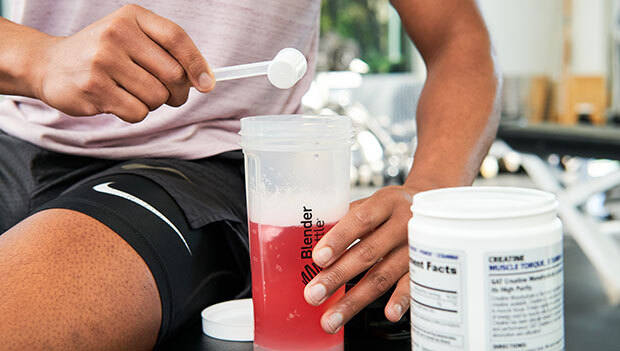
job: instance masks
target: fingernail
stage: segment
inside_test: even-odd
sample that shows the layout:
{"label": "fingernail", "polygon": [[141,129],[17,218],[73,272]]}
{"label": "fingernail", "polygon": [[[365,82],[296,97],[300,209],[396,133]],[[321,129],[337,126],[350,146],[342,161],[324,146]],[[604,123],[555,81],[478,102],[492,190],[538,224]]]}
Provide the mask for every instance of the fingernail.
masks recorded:
{"label": "fingernail", "polygon": [[336,312],[332,314],[328,317],[327,322],[331,330],[335,333],[340,329],[343,319],[343,317],[341,313]]}
{"label": "fingernail", "polygon": [[327,264],[331,258],[333,252],[331,248],[329,247],[324,247],[315,252],[313,256],[314,256],[314,260],[319,266],[323,266]]}
{"label": "fingernail", "polygon": [[401,318],[402,310],[402,306],[399,304],[397,303],[393,305],[392,308],[393,313],[400,319]]}
{"label": "fingernail", "polygon": [[201,89],[206,90],[212,87],[213,81],[211,77],[206,73],[201,73],[199,77],[199,84],[201,88]]}
{"label": "fingernail", "polygon": [[319,283],[317,283],[309,288],[308,293],[311,301],[317,304],[320,304],[324,298],[326,294],[326,289],[324,285]]}

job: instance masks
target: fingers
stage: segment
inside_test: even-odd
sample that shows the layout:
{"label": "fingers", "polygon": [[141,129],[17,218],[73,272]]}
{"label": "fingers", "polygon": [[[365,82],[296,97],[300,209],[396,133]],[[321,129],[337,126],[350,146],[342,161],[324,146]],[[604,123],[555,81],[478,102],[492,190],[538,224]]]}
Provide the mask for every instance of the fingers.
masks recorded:
{"label": "fingers", "polygon": [[73,116],[88,116],[104,113],[114,113],[126,121],[135,122],[142,120],[147,113],[165,103],[178,107],[187,101],[190,86],[194,86],[203,92],[209,91],[214,87],[213,74],[204,58],[187,34],[178,25],[136,5],[127,5],[70,36],[59,38],[45,50],[45,74],[37,84],[37,97],[51,106]]}
{"label": "fingers", "polygon": [[[369,198],[351,204],[349,213],[329,232],[321,239],[313,251],[313,261],[324,268],[305,288],[304,295],[307,302],[313,305],[319,305],[341,286],[361,272],[372,267],[362,280],[324,314],[321,320],[322,327],[328,332],[335,332],[359,311],[384,293],[408,272],[407,222],[410,217],[411,194],[402,187],[388,187],[379,191]],[[398,300],[407,294],[407,279],[397,287],[398,293],[393,296],[389,318],[398,320],[408,307],[408,300]],[[357,238],[362,238],[359,243],[345,251],[349,244]]]}
{"label": "fingers", "polygon": [[109,89],[108,98],[100,104],[99,109],[105,113],[113,114],[125,121],[131,123],[136,123],[141,121],[145,118],[149,111],[149,108],[140,100],[119,86],[115,86]]}
{"label": "fingers", "polygon": [[[357,284],[338,301],[325,312],[321,318],[321,325],[324,330],[329,333],[334,333],[338,331],[342,325],[347,322],[356,314],[366,306],[388,291],[391,286],[398,281],[408,272],[407,262],[408,250],[407,246],[401,246],[388,255],[378,264],[370,270],[358,284]],[[402,309],[400,314],[402,317]]]}
{"label": "fingers", "polygon": [[387,319],[393,322],[398,322],[406,312],[408,310],[410,302],[410,279],[409,274],[405,274],[398,282],[392,295],[390,299],[386,305],[384,312]]}
{"label": "fingers", "polygon": [[341,286],[362,272],[376,264],[379,260],[391,251],[396,247],[405,242],[405,238],[400,235],[393,235],[393,233],[398,233],[404,230],[402,223],[398,221],[388,221],[370,235],[363,238],[359,243],[352,247],[334,263],[323,269],[306,287],[304,292],[307,302],[313,305],[319,305],[329,296]]}
{"label": "fingers", "polygon": [[347,248],[353,241],[361,237],[365,234],[371,231],[384,222],[389,218],[392,212],[393,203],[390,199],[378,193],[364,201],[351,207],[349,212],[319,241],[313,251],[313,259],[319,266],[326,267],[333,263]]}
{"label": "fingers", "polygon": [[350,210],[360,205],[368,199],[369,198],[363,198],[361,199],[360,199],[353,201],[349,204],[349,210]]}
{"label": "fingers", "polygon": [[143,34],[142,40],[136,40],[129,53],[130,57],[145,70],[157,78],[160,82],[164,84],[169,93],[169,97],[165,103],[171,106],[178,107],[185,103],[187,100],[191,84],[184,69],[179,62],[174,59],[169,53]]}
{"label": "fingers", "polygon": [[155,77],[141,67],[132,62],[121,66],[122,72],[116,72],[113,78],[117,84],[139,100],[148,107],[149,111],[153,111],[165,103],[170,98],[170,93],[166,87]]}
{"label": "fingers", "polygon": [[142,31],[150,38],[168,52],[181,64],[193,86],[202,92],[207,92],[213,89],[215,83],[213,73],[206,61],[186,32],[180,26],[169,20],[157,15],[152,12],[138,6],[132,5],[129,10],[135,10],[135,17],[138,24]]}

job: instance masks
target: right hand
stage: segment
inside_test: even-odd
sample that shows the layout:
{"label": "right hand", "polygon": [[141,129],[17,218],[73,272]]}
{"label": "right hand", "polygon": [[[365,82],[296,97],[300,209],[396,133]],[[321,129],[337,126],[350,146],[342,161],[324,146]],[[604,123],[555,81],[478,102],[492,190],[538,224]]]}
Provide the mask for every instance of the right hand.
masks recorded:
{"label": "right hand", "polygon": [[203,93],[211,91],[215,84],[213,73],[204,58],[188,35],[180,26],[137,5],[127,5],[68,37],[51,37],[47,44],[40,47],[40,66],[33,69],[32,89],[34,96],[56,109],[73,116],[88,116],[104,113],[111,113],[128,122],[134,123],[143,120],[147,114],[164,104],[176,107],[187,101],[189,90],[192,86]]}

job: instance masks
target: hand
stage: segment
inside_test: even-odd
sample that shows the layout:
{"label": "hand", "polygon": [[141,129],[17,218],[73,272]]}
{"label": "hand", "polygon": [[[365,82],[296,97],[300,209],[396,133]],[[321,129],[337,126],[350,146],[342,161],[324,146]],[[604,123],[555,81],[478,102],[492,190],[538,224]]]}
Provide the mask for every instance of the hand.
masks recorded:
{"label": "hand", "polygon": [[[407,310],[409,306],[408,243],[407,234],[407,223],[411,216],[410,208],[414,191],[403,186],[391,186],[380,190],[370,197],[352,203],[349,211],[317,244],[313,251],[313,259],[316,264],[324,268],[304,289],[305,300],[312,305],[319,305],[340,287],[366,269],[371,268],[361,281],[325,312],[321,319],[321,326],[327,333],[335,333],[358,312],[382,295],[396,283],[396,288],[385,308],[385,315],[390,321],[397,322]],[[346,250],[356,239],[360,239],[359,243]]]}
{"label": "hand", "polygon": [[112,113],[125,121],[134,123],[143,120],[149,112],[164,104],[176,107],[187,101],[190,85],[205,93],[214,88],[213,74],[206,61],[186,32],[176,24],[137,5],[126,5],[69,37],[49,37],[47,44],[39,48],[41,67],[33,67],[33,95],[56,109],[73,116],[88,116],[103,113]]}

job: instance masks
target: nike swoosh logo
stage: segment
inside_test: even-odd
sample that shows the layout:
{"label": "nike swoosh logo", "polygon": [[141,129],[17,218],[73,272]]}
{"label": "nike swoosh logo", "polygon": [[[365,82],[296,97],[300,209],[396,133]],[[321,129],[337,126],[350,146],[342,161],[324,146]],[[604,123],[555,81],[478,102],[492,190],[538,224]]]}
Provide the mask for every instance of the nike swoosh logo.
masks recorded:
{"label": "nike swoosh logo", "polygon": [[127,170],[140,169],[150,169],[166,171],[173,173],[178,175],[188,182],[193,185],[194,183],[184,174],[180,171],[176,169],[169,167],[152,166],[144,164],[138,163],[133,163],[129,164],[125,164],[120,167]]}
{"label": "nike swoosh logo", "polygon": [[173,223],[160,212],[155,208],[146,202],[139,198],[131,194],[122,191],[117,189],[112,188],[108,185],[113,184],[113,182],[107,182],[94,186],[93,189],[98,192],[116,196],[120,197],[133,202],[141,206],[154,214],[172,228],[183,242],[188,251],[191,256],[192,252],[183,236]]}

